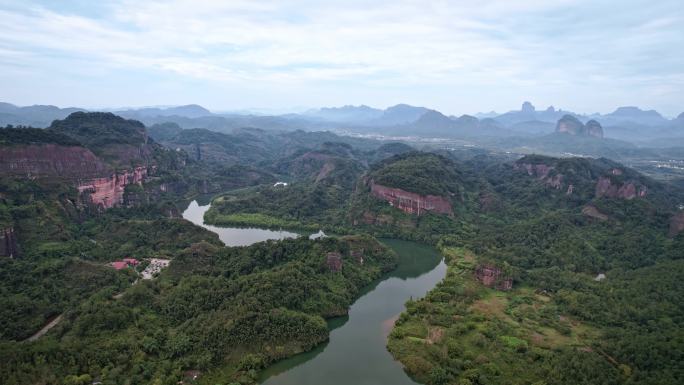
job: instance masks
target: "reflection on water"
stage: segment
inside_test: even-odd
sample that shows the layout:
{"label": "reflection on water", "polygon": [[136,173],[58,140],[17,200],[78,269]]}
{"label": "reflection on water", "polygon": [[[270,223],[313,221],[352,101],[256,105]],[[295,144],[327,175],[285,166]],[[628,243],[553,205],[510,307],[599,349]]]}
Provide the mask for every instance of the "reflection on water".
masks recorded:
{"label": "reflection on water", "polygon": [[269,240],[277,240],[287,238],[294,238],[299,236],[299,234],[286,231],[279,231],[255,228],[221,227],[204,224],[204,214],[210,207],[209,203],[201,207],[196,201],[192,201],[183,213],[184,218],[217,234],[222,242],[228,246],[246,246],[258,242]]}
{"label": "reflection on water", "polygon": [[[261,373],[260,381],[268,385],[416,385],[405,373],[400,363],[394,360],[386,349],[387,337],[408,299],[422,297],[446,275],[446,266],[435,248],[413,242],[386,239],[381,241],[398,253],[398,268],[364,288],[360,294],[360,298],[351,306],[348,316],[333,318],[328,321],[330,340],[308,352],[300,354],[274,364]],[[249,228],[221,227],[205,225],[203,221],[204,214],[209,208],[209,202],[201,206],[194,200],[183,213],[183,217],[218,234],[221,240],[228,246],[242,246],[271,239],[281,239],[299,236],[294,232]]]}
{"label": "reflection on water", "polygon": [[267,385],[314,385],[323,384],[330,385],[373,384],[412,385],[416,384],[405,373],[400,363],[394,360],[386,348],[387,337],[397,317],[404,309],[404,304],[408,299],[422,297],[440,281],[445,277],[446,266],[435,249],[412,242],[393,240],[382,240],[399,254],[399,268],[366,288],[362,296],[351,307],[348,316],[333,319],[328,323],[331,330],[329,342],[310,351],[279,362],[266,369],[261,375],[261,381]]}

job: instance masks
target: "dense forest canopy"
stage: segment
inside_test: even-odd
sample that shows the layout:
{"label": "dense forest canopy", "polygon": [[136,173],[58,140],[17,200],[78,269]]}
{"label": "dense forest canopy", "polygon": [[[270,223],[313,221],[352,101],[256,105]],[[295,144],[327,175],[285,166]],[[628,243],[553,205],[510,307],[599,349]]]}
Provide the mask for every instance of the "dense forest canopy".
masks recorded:
{"label": "dense forest canopy", "polygon": [[405,153],[388,159],[375,166],[369,177],[377,184],[398,188],[423,195],[439,195],[448,196],[458,194],[460,190],[461,178],[459,172],[450,160],[435,154],[425,153]]}
{"label": "dense forest canopy", "polygon": [[[684,380],[681,352],[684,228],[682,189],[664,179],[655,180],[608,158],[522,156],[471,148],[418,151],[405,144],[337,136],[328,132],[276,132],[258,129],[241,129],[226,133],[161,124],[151,131],[159,143],[148,139],[145,125],[110,114],[77,112],[46,129],[0,128],[0,149],[45,144],[89,147],[98,159],[122,173],[145,166],[147,176],[124,187],[122,200],[106,210],[94,206],[79,188],[84,176],[0,174],[0,295],[0,374],[7,384],[71,384],[101,382],[105,384],[178,384],[189,370],[211,374],[198,381],[215,384],[254,384],[259,370],[273,362],[314,347],[329,338],[325,318],[344,314],[366,285],[395,267],[395,256],[372,237],[385,236],[417,240],[438,246],[449,264],[448,277],[423,299],[408,302],[389,339],[389,350],[417,380],[430,384],[678,384]],[[178,217],[186,203],[202,193],[214,198],[205,220],[216,224],[333,231],[343,236],[312,240],[304,238],[258,243],[248,247],[225,247],[215,234]],[[454,209],[450,213],[406,211],[371,193],[371,182],[416,194],[445,197]],[[509,292],[485,286],[478,274],[483,268],[500,271],[513,286]],[[153,258],[171,261],[154,279],[135,281]],[[21,342],[58,316],[57,326],[35,341]],[[115,271],[109,264],[127,257],[137,258],[142,264]]]}
{"label": "dense forest canopy", "polygon": [[54,130],[26,127],[18,127],[8,126],[4,128],[0,128],[0,145],[17,145],[40,144],[52,144],[68,146],[77,146],[81,144],[78,141],[71,137]]}

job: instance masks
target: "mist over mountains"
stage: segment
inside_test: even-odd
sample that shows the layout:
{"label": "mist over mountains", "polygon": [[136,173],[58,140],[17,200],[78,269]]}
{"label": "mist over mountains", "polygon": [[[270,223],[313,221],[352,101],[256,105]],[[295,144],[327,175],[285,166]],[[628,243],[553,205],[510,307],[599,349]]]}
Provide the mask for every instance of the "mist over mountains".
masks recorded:
{"label": "mist over mountains", "polygon": [[[655,110],[645,110],[632,106],[619,107],[615,111],[605,114],[582,114],[553,107],[538,109],[529,102],[524,102],[520,109],[499,114],[492,112],[484,114],[449,116],[431,108],[401,104],[382,109],[374,108],[367,105],[318,108],[295,114],[265,115],[246,112],[236,113],[215,113],[199,105],[193,104],[180,106],[109,110],[114,113],[125,118],[138,120],[149,126],[172,122],[183,128],[203,128],[221,132],[229,132],[235,129],[247,127],[275,130],[326,130],[365,135],[404,136],[428,138],[467,139],[521,137],[537,138],[555,133],[558,122],[566,117],[573,117],[583,125],[592,120],[602,127],[602,137],[633,142],[661,142],[665,139],[675,138],[675,143],[684,137],[684,112],[674,119],[667,119]],[[0,102],[0,126],[13,125],[48,127],[55,119],[63,119],[72,113],[87,110],[79,107],[60,108],[49,105],[38,105],[22,107]]]}

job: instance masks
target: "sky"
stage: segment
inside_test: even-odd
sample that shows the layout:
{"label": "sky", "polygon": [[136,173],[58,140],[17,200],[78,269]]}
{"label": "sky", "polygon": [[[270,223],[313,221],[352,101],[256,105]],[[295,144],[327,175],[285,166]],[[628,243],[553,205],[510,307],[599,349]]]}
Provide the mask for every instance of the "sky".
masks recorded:
{"label": "sky", "polygon": [[45,104],[91,108],[200,104],[216,112],[255,108],[281,112],[294,109],[363,104],[382,108],[400,103],[431,107],[450,114],[516,110],[527,99],[541,109],[550,105],[579,113],[608,112],[625,105],[657,110],[669,117],[684,112],[684,7],[681,0],[544,0],[413,1],[395,0],[358,1],[286,0],[106,0],[16,1],[0,0],[0,100],[20,105]]}

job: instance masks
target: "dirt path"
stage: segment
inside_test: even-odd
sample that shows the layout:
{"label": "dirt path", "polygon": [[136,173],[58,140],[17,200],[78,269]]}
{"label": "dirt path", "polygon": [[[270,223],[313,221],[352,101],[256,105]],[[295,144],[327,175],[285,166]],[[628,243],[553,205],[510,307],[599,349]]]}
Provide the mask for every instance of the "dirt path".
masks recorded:
{"label": "dirt path", "polygon": [[60,315],[56,317],[46,325],[43,328],[27,339],[24,341],[34,341],[36,340],[45,334],[52,328],[58,324],[61,320],[63,316],[61,313]]}

